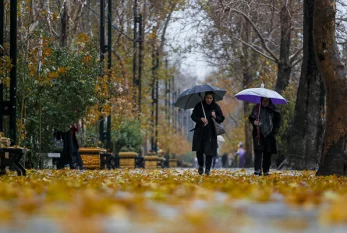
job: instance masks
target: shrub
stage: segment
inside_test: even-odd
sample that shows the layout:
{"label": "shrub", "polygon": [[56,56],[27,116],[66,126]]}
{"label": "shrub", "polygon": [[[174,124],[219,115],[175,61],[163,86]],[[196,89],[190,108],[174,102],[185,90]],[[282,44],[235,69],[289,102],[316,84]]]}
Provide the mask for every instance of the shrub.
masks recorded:
{"label": "shrub", "polygon": [[140,128],[140,124],[138,120],[126,120],[121,123],[120,127],[117,132],[116,130],[115,136],[116,140],[115,147],[115,153],[118,154],[118,152],[123,151],[134,151],[138,153],[140,153],[140,147],[142,143],[143,139],[143,134]]}

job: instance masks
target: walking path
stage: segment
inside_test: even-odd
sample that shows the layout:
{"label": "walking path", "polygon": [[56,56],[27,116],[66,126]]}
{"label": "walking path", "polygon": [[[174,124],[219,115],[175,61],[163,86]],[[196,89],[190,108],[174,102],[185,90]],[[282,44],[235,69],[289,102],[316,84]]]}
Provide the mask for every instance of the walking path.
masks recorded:
{"label": "walking path", "polygon": [[[29,171],[26,178],[13,176],[1,177],[0,181],[9,191],[0,190],[0,219],[7,217],[7,221],[0,221],[1,225],[0,232],[19,232],[23,233],[40,232],[139,232],[236,232],[269,233],[276,232],[338,233],[347,232],[347,226],[324,220],[333,219],[343,219],[346,215],[345,204],[341,203],[341,213],[333,213],[329,208],[333,205],[329,202],[339,197],[339,188],[322,190],[318,192],[313,184],[324,186],[326,182],[346,187],[347,180],[343,178],[330,178],[315,180],[314,173],[272,171],[273,175],[269,177],[256,177],[252,175],[252,169],[215,169],[210,176],[199,176],[195,169],[177,169],[143,170],[145,169],[102,171]],[[8,194],[18,185],[22,186],[24,193],[12,196]],[[16,213],[10,219],[5,213],[10,210]],[[318,203],[317,198],[322,198],[322,202]],[[312,196],[306,196],[310,191]],[[312,185],[308,180],[313,179]],[[306,193],[302,197],[299,193]],[[337,217],[332,214],[343,215]]]}

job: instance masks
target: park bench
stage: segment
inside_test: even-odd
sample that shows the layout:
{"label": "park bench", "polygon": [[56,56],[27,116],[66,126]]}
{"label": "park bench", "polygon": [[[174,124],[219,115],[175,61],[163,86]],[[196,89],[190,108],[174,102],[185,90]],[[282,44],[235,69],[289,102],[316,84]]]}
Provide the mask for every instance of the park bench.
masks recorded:
{"label": "park bench", "polygon": [[18,148],[12,147],[7,147],[5,148],[0,148],[0,175],[2,175],[6,174],[6,167],[9,167],[13,169],[17,172],[18,176],[26,175],[26,171],[25,169],[19,162],[24,155],[26,154],[27,150],[24,148],[16,147]]}

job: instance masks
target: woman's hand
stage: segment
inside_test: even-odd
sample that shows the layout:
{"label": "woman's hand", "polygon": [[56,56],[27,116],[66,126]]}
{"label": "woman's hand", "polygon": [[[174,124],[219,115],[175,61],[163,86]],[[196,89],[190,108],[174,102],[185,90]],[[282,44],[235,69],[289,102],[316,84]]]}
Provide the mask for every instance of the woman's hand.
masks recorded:
{"label": "woman's hand", "polygon": [[211,114],[214,119],[216,119],[216,116],[215,111],[211,111],[213,112]]}
{"label": "woman's hand", "polygon": [[255,126],[259,126],[259,121],[257,120],[255,120],[254,123]]}
{"label": "woman's hand", "polygon": [[202,117],[201,120],[204,124],[205,125],[209,124],[208,123],[208,120],[207,119]]}

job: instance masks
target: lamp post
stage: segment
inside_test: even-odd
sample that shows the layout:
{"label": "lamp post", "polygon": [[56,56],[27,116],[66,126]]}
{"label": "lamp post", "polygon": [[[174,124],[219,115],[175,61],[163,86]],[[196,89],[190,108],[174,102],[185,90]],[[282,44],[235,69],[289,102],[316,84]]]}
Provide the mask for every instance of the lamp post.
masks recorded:
{"label": "lamp post", "polygon": [[[104,5],[104,0],[100,0],[100,43],[100,58],[101,66],[100,75],[103,75],[103,64],[104,58],[105,40],[105,24],[104,9],[105,3]],[[101,142],[104,142],[104,120],[101,116],[99,124],[99,138]]]}
{"label": "lamp post", "polygon": [[[4,29],[4,0],[0,0],[0,58],[2,57],[3,53],[3,47]],[[3,114],[4,116],[3,109],[3,85],[0,81],[0,131],[3,131]]]}
{"label": "lamp post", "polygon": [[[108,51],[108,72],[110,73],[109,77],[111,77],[112,71],[111,73],[112,59],[112,0],[108,0],[108,47],[107,45]],[[107,149],[111,149],[111,111],[110,114],[107,118],[106,140],[106,147]]]}
{"label": "lamp post", "polygon": [[134,20],[133,33],[133,82],[134,94],[133,99],[135,104],[136,102],[136,88],[134,88],[138,85],[137,74],[137,45],[138,41],[137,34],[137,25],[138,19],[137,12],[138,4],[137,0],[134,0],[133,16]]}
{"label": "lamp post", "polygon": [[[144,41],[143,28],[142,15],[140,14],[138,18],[139,28],[139,36],[138,40],[139,46],[139,59],[138,78],[138,116],[140,115],[141,111],[141,104],[142,86],[142,77],[143,59],[143,51]],[[136,59],[135,56],[134,59]]]}
{"label": "lamp post", "polygon": [[[108,72],[110,73],[109,77],[111,77],[112,55],[112,0],[108,0],[108,9],[107,20],[108,18],[107,24],[108,22],[107,28],[108,38],[107,45],[105,45],[105,2],[104,0],[100,0],[100,60],[102,64],[104,60],[104,55],[106,51],[105,49],[107,48],[108,56],[107,64]],[[107,125],[106,126],[106,133],[104,130],[104,124],[105,120],[104,118],[100,119],[99,128],[99,135],[100,141],[101,141],[106,144],[104,145],[107,149],[111,149],[111,112],[106,118]],[[103,75],[104,71],[103,70],[103,63],[102,65],[100,74]]]}
{"label": "lamp post", "polygon": [[16,135],[16,86],[17,64],[17,0],[14,0],[10,1],[10,57],[12,66],[10,73],[10,100],[9,105],[10,125],[10,137],[14,144],[15,143],[17,138]]}

